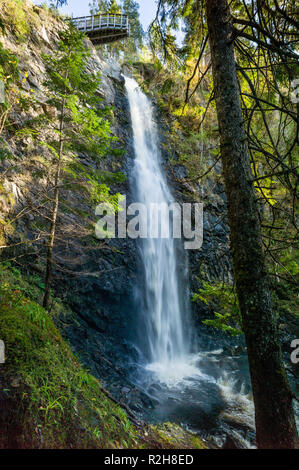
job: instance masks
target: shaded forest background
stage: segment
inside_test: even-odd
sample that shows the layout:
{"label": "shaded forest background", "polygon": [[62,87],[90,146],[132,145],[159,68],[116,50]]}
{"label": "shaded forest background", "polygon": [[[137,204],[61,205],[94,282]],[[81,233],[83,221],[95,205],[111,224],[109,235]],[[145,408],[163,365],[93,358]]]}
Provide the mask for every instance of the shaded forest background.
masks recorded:
{"label": "shaded forest background", "polygon": [[[2,216],[1,223],[2,279],[8,278],[8,271],[20,279],[31,255],[35,257],[35,271],[34,287],[22,286],[26,294],[52,312],[61,309],[51,278],[53,259],[52,249],[64,241],[66,227],[74,243],[96,252],[107,249],[106,243],[89,245],[95,224],[84,207],[72,207],[73,201],[67,195],[69,190],[76,190],[95,204],[104,201],[111,202],[117,212],[115,185],[126,180],[119,167],[123,149],[113,133],[114,108],[102,105],[102,97],[97,95],[99,76],[95,76],[93,83],[84,79],[84,67],[90,58],[83,45],[83,38],[74,32],[59,37],[57,29],[58,48],[61,54],[54,66],[51,51],[43,55],[43,65],[46,75],[47,100],[40,104],[29,70],[20,67],[20,56],[41,18],[59,21],[57,10],[43,6],[39,13],[20,0],[14,1],[4,1],[0,25],[4,39],[0,51],[0,71],[6,97],[1,105],[0,126],[2,143],[0,157],[3,164],[1,192]],[[298,318],[298,187],[299,99],[296,90],[299,75],[298,58],[298,18],[295,2],[270,1],[232,1],[229,14],[225,1],[224,6],[229,22],[228,40],[233,44],[236,74],[239,89],[245,141],[251,170],[248,185],[252,186],[257,220],[252,222],[261,232],[261,248],[269,281],[269,290],[273,298],[273,318],[266,320],[264,334],[269,322],[294,331]],[[191,201],[196,198],[194,188],[203,185],[210,179],[223,184],[223,140],[219,134],[219,110],[216,103],[222,89],[217,81],[211,48],[211,27],[208,23],[205,3],[201,1],[159,1],[156,17],[147,36],[139,22],[138,3],[131,0],[124,1],[122,7],[115,1],[93,1],[90,12],[107,11],[128,13],[131,24],[131,36],[128,41],[100,47],[98,52],[104,57],[113,57],[130,68],[144,90],[152,96],[167,122],[167,138],[163,145],[177,150],[173,165],[182,164],[188,172],[180,183],[185,184],[185,197]],[[209,280],[198,267],[198,275],[203,277],[202,289],[193,294],[193,301],[207,303],[215,313],[215,318],[204,320],[207,325],[234,334],[246,333],[246,308],[239,299],[255,294],[248,280],[241,288],[235,285],[238,274],[235,267],[235,279]],[[7,175],[12,181],[15,168],[21,165],[34,186],[37,177],[45,180],[21,208],[15,203],[14,187],[6,184]],[[15,223],[33,215],[35,227],[30,233],[15,231]],[[91,154],[97,168],[84,167],[76,152],[79,148],[82,154]],[[4,302],[15,303],[15,295],[11,298],[11,286],[3,281]],[[70,223],[69,215],[80,210],[88,223]],[[67,214],[65,222],[56,228],[56,216],[62,206]],[[14,51],[5,45],[5,35],[12,35],[17,46]],[[21,150],[27,161],[16,162],[13,149]],[[176,32],[181,27],[185,34],[183,44],[177,44]],[[103,164],[107,155],[113,159],[113,171]],[[227,194],[240,181],[236,177],[230,186],[225,180]],[[243,251],[250,252],[250,239],[244,239]],[[53,408],[58,414],[61,408],[53,399]],[[77,267],[75,262],[70,274],[75,275]],[[247,214],[238,213],[241,221]],[[259,322],[255,327],[257,331],[262,328]],[[252,280],[258,274],[253,269]],[[36,313],[37,317],[43,319],[43,314]],[[231,246],[233,257],[236,246]],[[61,257],[66,257],[66,252],[60,252]]]}

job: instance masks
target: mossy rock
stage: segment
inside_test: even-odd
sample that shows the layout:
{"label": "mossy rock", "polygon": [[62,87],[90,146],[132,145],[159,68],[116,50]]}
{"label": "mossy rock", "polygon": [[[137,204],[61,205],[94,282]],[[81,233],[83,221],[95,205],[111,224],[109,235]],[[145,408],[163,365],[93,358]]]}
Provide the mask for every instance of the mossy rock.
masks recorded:
{"label": "mossy rock", "polygon": [[155,426],[151,426],[151,432],[153,437],[156,441],[160,441],[162,448],[173,449],[207,449],[207,446],[201,438],[196,434],[186,430],[181,427],[177,424],[171,423],[166,423]]}
{"label": "mossy rock", "polygon": [[[197,436],[187,432],[177,425],[168,423],[157,427],[148,426],[144,424],[137,425],[120,404],[116,403],[102,387],[98,380],[82,367],[55,325],[52,317],[35,299],[42,298],[43,282],[37,276],[26,279],[19,270],[7,264],[0,264],[0,337],[5,342],[6,362],[0,366],[0,448],[104,448],[108,449],[121,448],[205,448],[204,444]],[[53,299],[53,315],[61,314],[63,303],[57,299]]]}

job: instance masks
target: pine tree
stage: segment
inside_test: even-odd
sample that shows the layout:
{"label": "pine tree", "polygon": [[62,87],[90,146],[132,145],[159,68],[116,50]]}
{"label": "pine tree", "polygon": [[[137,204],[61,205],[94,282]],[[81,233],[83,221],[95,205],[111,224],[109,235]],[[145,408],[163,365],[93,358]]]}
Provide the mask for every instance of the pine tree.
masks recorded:
{"label": "pine tree", "polygon": [[207,5],[207,17],[215,92],[215,97],[221,145],[221,153],[228,206],[231,245],[235,279],[248,353],[255,408],[257,443],[259,448],[295,448],[296,428],[292,406],[292,398],[283,365],[277,325],[269,280],[266,271],[262,242],[261,231],[252,176],[248,146],[243,120],[234,52],[234,44],[230,39],[232,35],[231,15],[227,0],[208,0]]}
{"label": "pine tree", "polygon": [[121,14],[121,8],[117,2],[116,0],[111,0],[109,1],[108,12],[111,14]]}
{"label": "pine tree", "polygon": [[[61,33],[60,38],[58,52],[55,56],[51,55],[44,55],[43,59],[47,69],[47,78],[45,82],[48,92],[47,104],[58,109],[59,124],[58,129],[54,118],[44,118],[43,124],[44,128],[54,130],[56,138],[42,142],[50,151],[55,158],[55,166],[53,186],[52,208],[50,216],[50,230],[48,239],[44,297],[43,306],[48,309],[53,266],[53,254],[59,204],[60,185],[63,171],[73,172],[76,164],[75,152],[83,149],[92,153],[95,161],[105,155],[111,141],[110,124],[105,118],[107,111],[100,106],[100,102],[96,94],[100,80],[99,75],[93,75],[86,73],[86,66],[90,53],[84,46],[84,36],[72,26],[67,30]],[[93,190],[95,186],[99,199],[101,196],[101,189],[93,179],[89,178],[89,184]],[[103,197],[107,198],[107,189],[105,185]],[[69,158],[65,161],[66,154]]]}
{"label": "pine tree", "polygon": [[142,48],[144,36],[144,32],[139,18],[139,5],[136,1],[132,0],[124,0],[123,5],[123,13],[127,15],[129,19],[130,25],[130,37],[126,41],[126,49],[128,54],[136,54],[137,50]]}
{"label": "pine tree", "polygon": [[[187,86],[185,102],[189,104],[191,95],[195,94],[211,64],[213,70],[213,87],[206,109],[214,99],[216,104],[223,172],[227,198],[234,277],[242,320],[242,328],[246,338],[254,402],[257,444],[259,448],[294,448],[296,444],[296,428],[292,406],[292,396],[283,362],[278,331],[277,313],[273,302],[272,289],[266,258],[276,261],[271,249],[274,238],[271,232],[274,228],[281,230],[277,223],[278,214],[285,214],[285,205],[270,211],[273,176],[284,176],[279,180],[285,183],[286,194],[294,200],[297,187],[294,149],[298,146],[298,125],[297,112],[293,104],[280,90],[289,88],[295,75],[298,57],[295,53],[296,41],[295,31],[299,26],[296,16],[295,0],[286,3],[267,0],[263,2],[254,2],[218,0],[186,0],[178,3],[173,0],[161,0],[158,5],[158,12],[153,31],[155,41],[159,43],[159,56],[166,58],[168,67],[171,57],[191,59],[194,65]],[[168,31],[177,27],[179,18],[186,26],[185,47],[178,52],[169,46]],[[262,237],[263,214],[258,210],[262,199],[267,201],[266,211],[273,217],[266,245]],[[268,167],[263,176],[259,176],[257,156]],[[211,63],[202,73],[202,59],[205,54]],[[292,201],[290,219],[295,227],[295,207]],[[256,182],[261,182],[263,187],[259,187],[261,198],[255,188]],[[276,237],[278,242],[285,243],[285,239]],[[285,134],[283,127],[293,129]],[[194,90],[190,93],[190,86],[193,81]],[[276,110],[277,116],[273,116],[272,110]],[[209,41],[210,49],[205,52]],[[270,191],[270,198],[265,191]]]}

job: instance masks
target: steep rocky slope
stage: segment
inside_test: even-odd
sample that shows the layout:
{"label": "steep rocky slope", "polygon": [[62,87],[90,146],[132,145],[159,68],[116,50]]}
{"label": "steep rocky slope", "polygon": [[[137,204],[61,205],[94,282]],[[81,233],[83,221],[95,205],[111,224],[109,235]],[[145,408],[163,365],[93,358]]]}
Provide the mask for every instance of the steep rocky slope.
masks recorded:
{"label": "steep rocky slope", "polygon": [[[59,31],[66,26],[47,9],[33,6],[30,2],[20,3],[6,2],[0,14],[2,29],[1,44],[18,58],[19,76],[10,96],[12,107],[8,110],[1,138],[1,192],[0,199],[2,262],[0,270],[1,282],[0,302],[1,316],[0,336],[6,347],[6,364],[1,364],[0,377],[0,447],[70,448],[85,447],[123,448],[127,447],[176,448],[205,447],[201,440],[171,424],[155,428],[136,422],[129,410],[125,412],[94,377],[80,365],[78,357],[103,384],[109,379],[109,384],[124,374],[125,358],[132,355],[129,340],[130,324],[134,322],[136,306],[133,300],[133,292],[137,279],[135,246],[130,240],[101,242],[94,237],[95,208],[85,192],[74,187],[61,190],[61,203],[58,218],[57,243],[55,249],[55,268],[50,317],[40,306],[42,295],[45,264],[45,245],[48,231],[47,214],[42,203],[48,190],[53,159],[44,147],[36,145],[31,136],[22,132],[41,113],[56,115],[56,110],[46,102],[44,83],[45,67],[42,58],[43,53],[55,54]],[[114,152],[107,156],[98,169],[91,155],[78,153],[78,157],[86,169],[97,169],[101,172],[123,172],[128,177],[133,158],[131,129],[120,66],[112,61],[106,62],[100,59],[90,42],[86,40],[86,47],[92,49],[92,54],[88,66],[88,73],[102,72],[102,80],[98,93],[103,99],[103,106],[113,106],[110,115],[113,134],[117,137],[116,147],[125,150],[121,158]],[[128,180],[119,177],[120,183],[111,185],[111,191],[130,195]],[[62,337],[61,333],[70,343],[76,357]]]}
{"label": "steep rocky slope", "polygon": [[[127,408],[119,404],[103,387],[99,381],[83,368],[61,335],[48,313],[36,302],[26,297],[23,292],[30,293],[31,297],[38,297],[40,288],[33,285],[31,278],[26,278],[15,268],[0,266],[0,327],[1,337],[5,343],[5,363],[0,363],[0,449],[16,449],[33,448],[37,449],[86,448],[124,449],[129,448],[173,449],[178,448],[206,448],[204,442],[195,435],[173,424],[150,426],[137,420]],[[53,299],[52,309],[57,313],[65,308],[59,299]]]}
{"label": "steep rocky slope", "polygon": [[[45,68],[41,59],[42,53],[55,53],[59,32],[65,25],[44,9],[33,7],[33,22],[27,42],[23,42],[18,39],[14,30],[8,27],[2,43],[18,56],[21,73],[19,87],[24,96],[34,95],[34,103],[25,111],[20,111],[17,105],[12,108],[8,116],[11,126],[4,136],[2,144],[9,157],[3,161],[1,180],[2,187],[1,206],[1,216],[4,221],[22,212],[22,216],[17,218],[12,230],[8,230],[6,225],[2,229],[3,245],[14,245],[26,239],[32,240],[39,238],[35,243],[20,245],[6,250],[4,256],[9,259],[16,258],[24,271],[42,276],[44,269],[44,246],[47,228],[44,221],[44,214],[40,215],[37,202],[41,199],[43,191],[47,190],[49,170],[51,159],[45,149],[34,146],[31,137],[17,138],[17,132],[42,111],[46,113],[56,113],[46,103],[43,85],[45,77]],[[58,221],[59,225],[55,255],[56,267],[54,279],[54,285],[65,302],[70,304],[82,323],[74,341],[78,351],[84,351],[88,357],[94,353],[102,357],[102,345],[109,342],[109,334],[112,330],[115,341],[126,336],[121,329],[126,327],[127,319],[122,326],[120,322],[132,308],[130,305],[135,258],[132,249],[128,249],[125,244],[99,242],[94,235],[93,225],[96,221],[94,214],[95,206],[83,192],[69,190],[62,192],[62,202]],[[112,122],[113,132],[118,137],[117,146],[121,148],[128,148],[130,140],[130,127],[119,66],[103,62],[94,50],[87,68],[90,73],[102,71],[101,88],[97,91],[104,99],[103,105],[114,106]],[[121,160],[109,155],[103,162],[101,170],[119,170],[121,166],[126,174],[130,165],[131,154]],[[87,168],[95,169],[95,164],[90,155],[79,154],[80,161]],[[128,191],[128,184],[124,184],[110,189],[124,193]],[[89,343],[93,344],[93,352],[89,351]],[[85,46],[92,48],[91,42]],[[86,361],[90,364],[90,358]]]}
{"label": "steep rocky slope", "polygon": [[[53,290],[62,301],[64,306],[55,322],[83,363],[119,399],[138,409],[152,406],[151,400],[146,394],[130,381],[130,371],[134,372],[134,361],[138,355],[133,340],[137,334],[139,308],[135,295],[135,288],[141,281],[137,269],[139,261],[135,242],[129,239],[100,241],[94,236],[95,206],[85,193],[72,187],[61,191],[61,202],[58,218],[58,228],[54,255],[55,263]],[[32,137],[22,135],[22,129],[41,112],[55,114],[56,110],[47,105],[44,91],[45,67],[42,60],[42,53],[55,54],[59,31],[65,27],[64,23],[46,9],[33,6],[28,1],[26,9],[29,28],[22,37],[12,20],[1,39],[4,46],[16,54],[19,59],[20,76],[18,84],[18,93],[31,99],[27,109],[21,111],[17,101],[10,111],[8,117],[9,125],[3,134],[2,143],[3,153],[10,158],[2,158],[1,173],[1,219],[6,222],[1,227],[3,244],[10,247],[3,250],[4,259],[12,260],[32,283],[42,283],[45,264],[45,243],[48,229],[40,202],[48,187],[52,161],[46,149],[33,145]],[[187,168],[178,162],[177,150],[166,144],[169,122],[157,107],[156,114],[161,134],[163,164],[175,198],[180,202],[204,202],[204,243],[200,250],[189,252],[190,278],[191,292],[197,292],[202,280],[231,279],[231,266],[228,248],[228,229],[225,217],[225,197],[222,183],[213,177],[206,179],[203,187],[186,182]],[[128,202],[134,199],[130,188],[130,175],[134,157],[131,125],[121,66],[112,59],[107,60],[100,57],[90,42],[86,39],[86,47],[93,51],[88,65],[88,73],[100,71],[102,78],[98,94],[103,98],[103,106],[112,107],[111,116],[112,131],[116,138],[115,147],[123,151],[121,157],[111,153],[97,166],[91,155],[78,153],[78,157],[86,170],[95,169],[105,172],[121,172],[127,177],[118,183],[111,181],[111,191],[127,195]],[[193,321],[196,328],[200,327],[200,338],[207,345],[222,341],[223,337],[212,329],[201,325],[201,320],[212,313],[202,304],[193,304]],[[125,73],[138,73],[138,69],[130,69],[124,66]]]}

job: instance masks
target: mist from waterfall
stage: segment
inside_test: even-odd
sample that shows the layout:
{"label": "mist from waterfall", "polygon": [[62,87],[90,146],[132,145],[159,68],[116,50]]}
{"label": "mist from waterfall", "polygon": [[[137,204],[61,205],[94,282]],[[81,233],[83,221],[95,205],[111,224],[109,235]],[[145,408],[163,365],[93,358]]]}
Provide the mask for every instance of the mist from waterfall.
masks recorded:
{"label": "mist from waterfall", "polygon": [[[154,371],[163,379],[169,377],[175,379],[188,374],[187,357],[190,351],[190,344],[188,330],[188,283],[186,274],[187,270],[185,256],[181,254],[179,259],[181,241],[170,238],[148,238],[141,239],[139,245],[144,277],[143,291],[141,292],[142,302],[142,314],[145,321],[144,344],[148,349],[148,369]],[[167,205],[174,201],[161,167],[161,156],[159,148],[159,137],[151,103],[134,79],[125,77],[125,84],[129,101],[134,141],[135,160],[133,172],[133,180],[135,201],[143,204],[148,208],[154,203]],[[146,215],[149,231],[160,230],[161,220]]]}
{"label": "mist from waterfall", "polygon": [[[138,309],[143,321],[139,327],[141,338],[140,344],[145,362],[140,368],[142,377],[137,382],[146,392],[158,402],[151,414],[156,420],[164,422],[170,419],[176,421],[185,423],[193,430],[211,428],[218,414],[216,428],[235,437],[240,442],[240,446],[249,448],[254,445],[254,411],[252,399],[245,385],[249,375],[246,358],[242,363],[242,358],[229,357],[223,358],[223,350],[191,351],[191,324],[189,317],[188,267],[182,241],[171,238],[154,238],[148,237],[138,240],[143,278],[140,283]],[[135,156],[131,182],[135,201],[142,204],[148,209],[152,203],[170,205],[174,200],[161,166],[160,140],[152,105],[135,80],[125,76],[125,85],[129,103],[133,132]],[[161,220],[150,217],[150,210],[145,214],[138,214],[141,221],[145,217],[150,230],[161,229]],[[241,365],[240,377],[236,377],[234,372],[239,369],[237,364]],[[230,422],[235,423],[231,428]]]}

